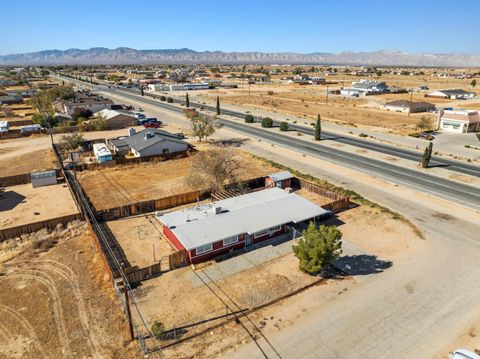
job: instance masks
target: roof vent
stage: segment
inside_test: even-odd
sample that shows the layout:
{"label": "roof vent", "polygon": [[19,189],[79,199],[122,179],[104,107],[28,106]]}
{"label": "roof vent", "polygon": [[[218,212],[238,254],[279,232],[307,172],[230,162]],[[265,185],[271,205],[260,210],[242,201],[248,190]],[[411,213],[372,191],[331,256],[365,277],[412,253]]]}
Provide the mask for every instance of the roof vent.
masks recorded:
{"label": "roof vent", "polygon": [[222,212],[222,208],[221,206],[213,205],[211,209],[213,214],[221,214]]}

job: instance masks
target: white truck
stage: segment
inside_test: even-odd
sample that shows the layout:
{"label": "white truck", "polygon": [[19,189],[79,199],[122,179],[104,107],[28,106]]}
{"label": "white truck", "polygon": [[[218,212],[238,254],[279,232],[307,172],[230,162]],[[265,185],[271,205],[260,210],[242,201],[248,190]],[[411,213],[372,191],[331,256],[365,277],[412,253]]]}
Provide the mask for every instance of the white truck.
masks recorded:
{"label": "white truck", "polygon": [[32,124],[34,125],[30,125],[22,126],[20,129],[20,134],[29,133],[41,132],[42,128],[40,124]]}

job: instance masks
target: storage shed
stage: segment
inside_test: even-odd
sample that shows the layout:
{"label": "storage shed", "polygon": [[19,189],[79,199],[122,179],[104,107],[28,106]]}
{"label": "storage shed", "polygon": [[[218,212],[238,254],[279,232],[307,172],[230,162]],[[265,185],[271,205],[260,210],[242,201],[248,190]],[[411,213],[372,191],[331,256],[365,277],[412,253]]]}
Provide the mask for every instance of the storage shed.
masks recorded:
{"label": "storage shed", "polygon": [[283,172],[279,172],[272,174],[268,175],[265,179],[265,187],[268,188],[272,188],[276,187],[284,189],[288,187],[291,187],[291,184],[293,176],[289,171],[281,171]]}
{"label": "storage shed", "polygon": [[47,170],[49,171],[35,172],[30,174],[31,183],[33,188],[57,184],[57,180],[56,171],[54,170]]}

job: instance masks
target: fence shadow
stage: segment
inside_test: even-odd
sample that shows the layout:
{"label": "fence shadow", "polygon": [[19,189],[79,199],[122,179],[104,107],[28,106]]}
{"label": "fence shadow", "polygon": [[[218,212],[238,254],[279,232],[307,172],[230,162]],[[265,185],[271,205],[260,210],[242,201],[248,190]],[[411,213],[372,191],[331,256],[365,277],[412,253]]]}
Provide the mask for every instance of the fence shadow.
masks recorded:
{"label": "fence shadow", "polygon": [[389,268],[393,265],[392,261],[380,259],[374,255],[369,255],[361,254],[363,255],[344,256],[335,261],[332,265],[344,274],[351,276],[359,276],[380,273]]}

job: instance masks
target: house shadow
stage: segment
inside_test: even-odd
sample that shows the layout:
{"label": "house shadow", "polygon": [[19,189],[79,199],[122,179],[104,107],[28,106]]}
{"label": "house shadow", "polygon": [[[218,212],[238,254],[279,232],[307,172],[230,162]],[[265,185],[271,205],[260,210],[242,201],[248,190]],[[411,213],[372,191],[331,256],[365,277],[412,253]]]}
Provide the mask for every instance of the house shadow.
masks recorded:
{"label": "house shadow", "polygon": [[245,142],[249,140],[246,138],[232,138],[234,139],[218,140],[211,141],[211,144],[221,147],[239,147]]}
{"label": "house shadow", "polygon": [[0,193],[0,212],[4,211],[8,211],[13,209],[21,203],[26,199],[26,197],[14,191],[5,191],[7,192]]}
{"label": "house shadow", "polygon": [[374,255],[369,255],[364,254],[360,255],[344,256],[333,262],[332,266],[345,275],[352,276],[360,276],[373,274],[380,273],[389,268],[393,265],[393,262],[387,260],[383,260]]}

